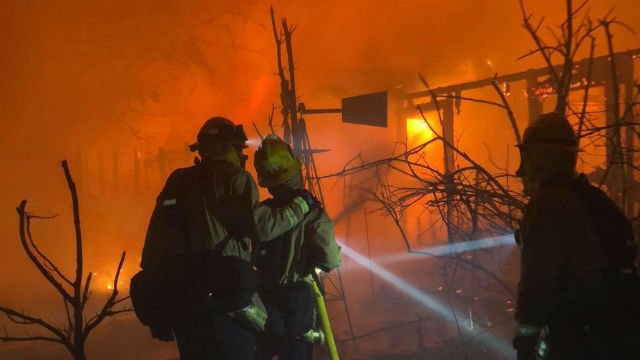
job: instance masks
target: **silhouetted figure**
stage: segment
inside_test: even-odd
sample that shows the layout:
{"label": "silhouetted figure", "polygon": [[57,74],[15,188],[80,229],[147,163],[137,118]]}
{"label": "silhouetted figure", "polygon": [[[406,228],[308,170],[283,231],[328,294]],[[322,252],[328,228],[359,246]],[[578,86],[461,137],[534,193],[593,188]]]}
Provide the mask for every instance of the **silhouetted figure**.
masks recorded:
{"label": "silhouetted figure", "polygon": [[195,166],[176,170],[170,175],[164,188],[158,197],[146,236],[141,265],[143,269],[132,281],[132,296],[137,313],[143,322],[150,327],[153,337],[165,341],[171,341],[175,334],[182,360],[239,359],[253,360],[255,356],[255,333],[263,330],[266,319],[266,311],[257,293],[257,279],[253,268],[251,251],[259,242],[270,240],[295,226],[311,208],[302,197],[296,197],[276,208],[261,205],[256,185],[251,175],[243,169],[247,158],[243,153],[247,139],[241,125],[237,126],[227,119],[216,117],[207,121],[198,133],[198,141],[190,147],[192,151],[197,150],[200,156]]}
{"label": "silhouetted figure", "polygon": [[567,119],[555,113],[543,114],[524,131],[523,142],[519,146],[521,153],[521,164],[516,174],[522,178],[525,194],[530,197],[516,239],[521,249],[521,273],[515,317],[518,323],[515,333],[514,346],[518,351],[518,359],[640,359],[639,343],[640,339],[640,300],[635,262],[636,256],[636,244],[630,222],[612,201],[599,189],[589,184],[584,174],[576,175],[575,168],[578,150],[578,141]]}
{"label": "silhouetted figure", "polygon": [[[310,211],[308,215],[293,228],[275,239],[262,245],[256,263],[258,268],[260,294],[268,310],[268,318],[265,335],[258,339],[258,360],[265,360],[277,355],[279,360],[308,360],[312,358],[315,309],[315,300],[311,285],[316,268],[329,272],[341,264],[340,248],[335,240],[333,223],[323,208],[319,207]],[[273,134],[269,134],[263,141],[255,156],[254,161],[260,186],[267,187],[273,197],[262,203],[273,208],[279,208],[298,196],[308,197],[308,192],[304,189],[300,160],[294,156],[290,146]]]}

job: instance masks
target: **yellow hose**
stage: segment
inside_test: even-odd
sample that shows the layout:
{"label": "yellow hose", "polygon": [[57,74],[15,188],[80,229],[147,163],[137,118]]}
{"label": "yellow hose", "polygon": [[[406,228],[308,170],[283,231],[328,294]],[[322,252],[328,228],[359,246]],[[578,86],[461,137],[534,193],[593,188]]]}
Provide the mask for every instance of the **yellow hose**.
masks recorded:
{"label": "yellow hose", "polygon": [[322,329],[324,333],[326,343],[331,360],[339,360],[337,349],[330,325],[329,319],[324,300],[322,293],[321,293],[315,280],[312,283],[314,293],[316,300],[318,311],[320,317]]}

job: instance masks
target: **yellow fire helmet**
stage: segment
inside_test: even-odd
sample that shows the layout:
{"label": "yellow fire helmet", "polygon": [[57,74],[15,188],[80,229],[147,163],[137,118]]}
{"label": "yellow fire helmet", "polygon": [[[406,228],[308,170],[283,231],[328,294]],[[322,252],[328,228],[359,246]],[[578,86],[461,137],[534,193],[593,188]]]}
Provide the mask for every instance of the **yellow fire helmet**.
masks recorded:
{"label": "yellow fire helmet", "polygon": [[256,152],[254,158],[254,165],[257,173],[258,183],[261,187],[272,187],[284,182],[301,170],[301,160],[294,156],[290,145],[286,143],[275,134],[268,134],[263,140],[261,145]]}

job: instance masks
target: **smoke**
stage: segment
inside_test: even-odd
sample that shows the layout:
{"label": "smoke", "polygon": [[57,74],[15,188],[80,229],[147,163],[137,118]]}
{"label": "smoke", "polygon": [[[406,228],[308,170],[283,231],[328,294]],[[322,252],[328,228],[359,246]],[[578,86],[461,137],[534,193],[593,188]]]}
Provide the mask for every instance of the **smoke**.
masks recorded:
{"label": "smoke", "polygon": [[[32,211],[41,215],[60,214],[56,219],[34,222],[34,239],[68,274],[73,271],[71,204],[58,161],[66,158],[81,189],[80,207],[85,240],[86,270],[97,272],[93,297],[100,300],[121,251],[128,250],[123,277],[130,277],[137,269],[145,228],[156,196],[168,172],[177,167],[188,166],[192,159],[186,148],[205,119],[220,114],[244,125],[254,147],[258,142],[253,123],[266,135],[273,103],[279,106],[279,84],[276,76],[275,47],[268,14],[271,2],[222,0],[52,1],[0,1],[0,154],[0,255],[0,304],[23,305],[39,315],[62,319],[57,298],[29,263],[18,242],[15,206],[25,197]],[[338,107],[343,97],[383,90],[406,92],[423,89],[415,74],[420,71],[433,86],[471,80],[543,65],[536,57],[517,62],[516,58],[533,46],[522,29],[517,1],[330,1],[315,2],[284,0],[273,2],[278,17],[285,16],[295,25],[294,42],[298,95],[308,108]],[[349,159],[360,153],[366,161],[390,155],[404,121],[391,112],[389,129],[376,129],[341,123],[339,116],[309,116],[306,120],[312,146],[332,151],[315,156],[321,175],[339,171]],[[484,107],[464,104],[456,125],[471,155],[488,160],[484,143],[492,141],[492,151],[503,153],[505,144],[492,140],[510,137],[504,114]],[[604,14],[612,5],[620,20],[633,26],[640,23],[639,3],[626,0],[593,0],[592,14]],[[372,245],[381,257],[402,249],[391,224],[377,218],[371,221],[381,236]],[[555,24],[563,17],[562,1],[527,1],[528,10]],[[328,211],[334,215],[347,206],[340,182],[325,181]],[[619,29],[616,33],[616,51],[639,46],[636,37]],[[132,320],[96,337],[96,347],[136,323]],[[155,166],[160,147],[167,151],[166,170]],[[517,118],[526,119],[523,105],[513,100]],[[134,161],[139,161],[139,184],[134,184]],[[280,116],[276,108],[273,125],[279,130]],[[351,226],[362,226],[362,221],[353,215]],[[152,349],[158,345],[149,340],[142,349]],[[142,328],[136,328],[138,339],[146,335]],[[104,352],[95,359],[114,357]],[[350,227],[340,223],[338,232]],[[168,357],[175,350],[164,348]]]}
{"label": "smoke", "polygon": [[[376,263],[371,261],[361,254],[347,246],[343,242],[339,242],[342,248],[342,253],[352,259],[361,266],[368,268],[391,285],[397,288],[403,293],[417,301],[422,305],[444,318],[452,324],[460,322],[473,324],[473,321],[463,315],[458,315],[458,319],[454,313],[454,309],[448,307],[429,295],[404,280],[400,277]],[[466,336],[479,336],[481,341],[494,351],[498,355],[502,358],[512,358],[515,354],[513,348],[509,342],[490,333],[481,336],[477,335],[487,331],[480,326],[472,325],[467,327],[463,326],[461,328],[464,332]]]}

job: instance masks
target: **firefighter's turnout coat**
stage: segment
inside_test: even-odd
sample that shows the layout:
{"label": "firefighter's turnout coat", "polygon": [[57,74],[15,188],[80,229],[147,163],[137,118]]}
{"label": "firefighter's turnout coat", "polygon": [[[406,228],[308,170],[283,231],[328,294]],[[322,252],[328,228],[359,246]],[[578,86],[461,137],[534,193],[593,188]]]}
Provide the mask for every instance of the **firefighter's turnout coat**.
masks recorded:
{"label": "firefighter's turnout coat", "polygon": [[[526,207],[517,237],[521,250],[521,272],[515,318],[518,323],[514,345],[524,354],[520,349],[535,348],[538,358],[591,358],[584,354],[618,354],[620,359],[636,359],[628,356],[630,350],[640,356],[631,344],[638,341],[640,313],[638,307],[639,286],[633,263],[636,257],[636,246],[631,224],[615,204],[600,190],[590,185],[583,174],[576,178],[559,180],[542,186],[532,197]],[[533,358],[531,354],[518,358]]]}
{"label": "firefighter's turnout coat", "polygon": [[[209,283],[223,284],[211,293],[229,309],[229,316],[242,318],[245,323],[259,331],[264,329],[267,316],[262,302],[252,284],[251,271],[252,250],[261,242],[269,241],[287,231],[300,222],[309,209],[305,201],[298,197],[278,208],[260,205],[257,187],[251,175],[243,169],[229,162],[221,160],[213,160],[194,166],[177,170],[172,173],[158,198],[149,225],[141,260],[142,270],[164,274],[171,288],[172,298],[184,299],[183,305],[173,305],[174,311],[185,314],[190,311],[192,299],[197,299],[202,288],[198,283],[204,278]],[[231,266],[226,269],[220,269],[225,264],[238,265],[222,259],[240,258],[247,265]],[[239,305],[249,301],[249,306],[237,311]]]}
{"label": "firefighter's turnout coat", "polygon": [[[313,210],[293,228],[261,247],[260,256],[262,266],[267,269],[260,269],[263,273],[268,271],[269,281],[277,285],[292,284],[300,280],[304,280],[308,282],[312,280],[311,274],[317,268],[327,273],[341,265],[341,259],[340,248],[335,239],[333,222],[322,207]],[[275,209],[282,206],[282,200],[268,199],[263,204]]]}
{"label": "firefighter's turnout coat", "polygon": [[544,326],[560,302],[569,287],[567,276],[586,284],[592,284],[603,271],[606,265],[606,259],[598,237],[591,225],[589,218],[581,201],[569,187],[561,185],[548,185],[541,188],[526,206],[520,228],[521,264],[521,274],[518,286],[518,298],[515,317],[518,323],[536,326]]}
{"label": "firefighter's turnout coat", "polygon": [[143,269],[164,262],[171,254],[193,253],[197,254],[211,251],[229,235],[232,241],[227,241],[221,253],[225,256],[236,256],[248,261],[251,256],[252,239],[256,242],[268,241],[282,234],[300,222],[309,208],[300,197],[278,208],[272,208],[261,204],[256,184],[251,175],[246,171],[231,163],[219,159],[198,165],[174,171],[168,179],[164,188],[158,197],[150,222],[142,255],[141,265]]}

